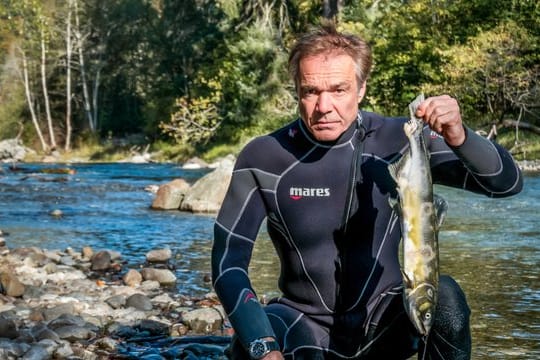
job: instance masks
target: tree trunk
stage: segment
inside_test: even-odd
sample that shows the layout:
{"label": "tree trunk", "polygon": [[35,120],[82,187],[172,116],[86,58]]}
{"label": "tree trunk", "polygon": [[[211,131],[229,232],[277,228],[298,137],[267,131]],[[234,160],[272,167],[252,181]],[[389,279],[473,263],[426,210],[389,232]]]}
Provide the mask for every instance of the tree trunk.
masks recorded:
{"label": "tree trunk", "polygon": [[338,14],[339,10],[340,0],[323,0],[323,17],[327,19],[334,19]]}
{"label": "tree trunk", "polygon": [[71,150],[72,122],[72,106],[71,72],[72,46],[71,29],[71,25],[72,5],[73,0],[68,0],[68,10],[66,28],[66,119],[65,117],[66,130],[64,148],[66,152]]}
{"label": "tree trunk", "polygon": [[53,125],[51,113],[50,108],[50,103],[48,94],[46,74],[46,49],[44,29],[42,27],[41,32],[41,41],[40,39],[41,47],[41,78],[44,101],[50,140],[50,144],[52,149],[56,149],[56,143]]}
{"label": "tree trunk", "polygon": [[75,30],[77,41],[77,47],[79,62],[79,66],[80,70],[82,87],[83,91],[83,105],[84,109],[88,122],[88,127],[93,134],[96,130],[95,118],[93,117],[92,110],[91,100],[89,94],[87,80],[86,68],[85,64],[83,47],[84,43],[83,36],[81,33],[80,22],[78,10],[78,4],[77,0],[74,1],[75,8],[75,24],[76,30]]}
{"label": "tree trunk", "polygon": [[45,141],[41,130],[39,124],[35,111],[31,93],[29,81],[28,70],[28,65],[27,61],[26,56],[23,50],[21,50],[22,55],[23,73],[23,78],[25,90],[25,94],[34,127],[40,141],[42,148],[43,152],[48,152],[49,149]]}

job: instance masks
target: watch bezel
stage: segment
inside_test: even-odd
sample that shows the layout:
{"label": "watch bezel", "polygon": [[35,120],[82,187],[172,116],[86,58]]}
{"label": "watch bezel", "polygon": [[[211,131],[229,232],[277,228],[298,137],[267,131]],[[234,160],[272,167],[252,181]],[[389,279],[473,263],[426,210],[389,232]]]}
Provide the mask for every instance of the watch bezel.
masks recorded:
{"label": "watch bezel", "polygon": [[249,354],[251,358],[256,359],[260,359],[266,355],[270,352],[275,350],[279,350],[279,345],[278,347],[276,340],[256,339],[249,344]]}

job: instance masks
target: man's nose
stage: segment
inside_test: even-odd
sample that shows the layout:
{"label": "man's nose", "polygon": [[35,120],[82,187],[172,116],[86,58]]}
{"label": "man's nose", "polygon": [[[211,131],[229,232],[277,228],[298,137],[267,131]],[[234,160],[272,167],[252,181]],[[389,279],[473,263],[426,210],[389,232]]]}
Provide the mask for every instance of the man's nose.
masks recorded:
{"label": "man's nose", "polygon": [[320,92],[320,93],[317,100],[317,109],[319,113],[325,114],[331,112],[333,108],[332,101],[331,97],[329,93],[322,91],[324,92]]}

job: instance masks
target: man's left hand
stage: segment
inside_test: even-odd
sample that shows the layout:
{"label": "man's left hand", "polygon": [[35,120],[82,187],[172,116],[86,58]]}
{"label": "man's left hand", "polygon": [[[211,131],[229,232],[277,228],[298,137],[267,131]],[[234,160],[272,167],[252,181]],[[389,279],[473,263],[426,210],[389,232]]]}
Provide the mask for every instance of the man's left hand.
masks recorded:
{"label": "man's left hand", "polygon": [[465,140],[465,130],[462,122],[459,105],[457,100],[447,95],[442,95],[440,96],[430,97],[420,104],[417,109],[416,116],[420,117],[429,125],[431,129],[441,135],[450,146],[460,146]]}

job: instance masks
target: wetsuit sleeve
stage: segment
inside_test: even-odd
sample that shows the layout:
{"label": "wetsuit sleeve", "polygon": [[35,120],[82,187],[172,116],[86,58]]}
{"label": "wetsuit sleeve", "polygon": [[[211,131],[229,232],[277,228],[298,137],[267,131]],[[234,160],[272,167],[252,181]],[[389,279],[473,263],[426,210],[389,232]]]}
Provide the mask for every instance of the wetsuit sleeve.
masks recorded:
{"label": "wetsuit sleeve", "polygon": [[434,182],[445,185],[462,188],[493,197],[504,197],[516,194],[521,191],[523,184],[522,174],[509,152],[499,145],[477,134],[469,128],[465,128],[466,132],[466,141],[458,147],[449,147],[442,138],[431,133],[430,140],[431,163]]}
{"label": "wetsuit sleeve", "polygon": [[252,287],[248,275],[248,268],[252,254],[253,246],[261,224],[266,215],[264,203],[254,175],[255,170],[247,168],[242,165],[245,154],[241,154],[234,169],[230,185],[215,223],[214,228],[214,242],[212,250],[212,272],[214,288],[222,303],[232,325],[242,344],[246,347],[254,339],[271,336],[275,337],[267,316],[258,300]]}

